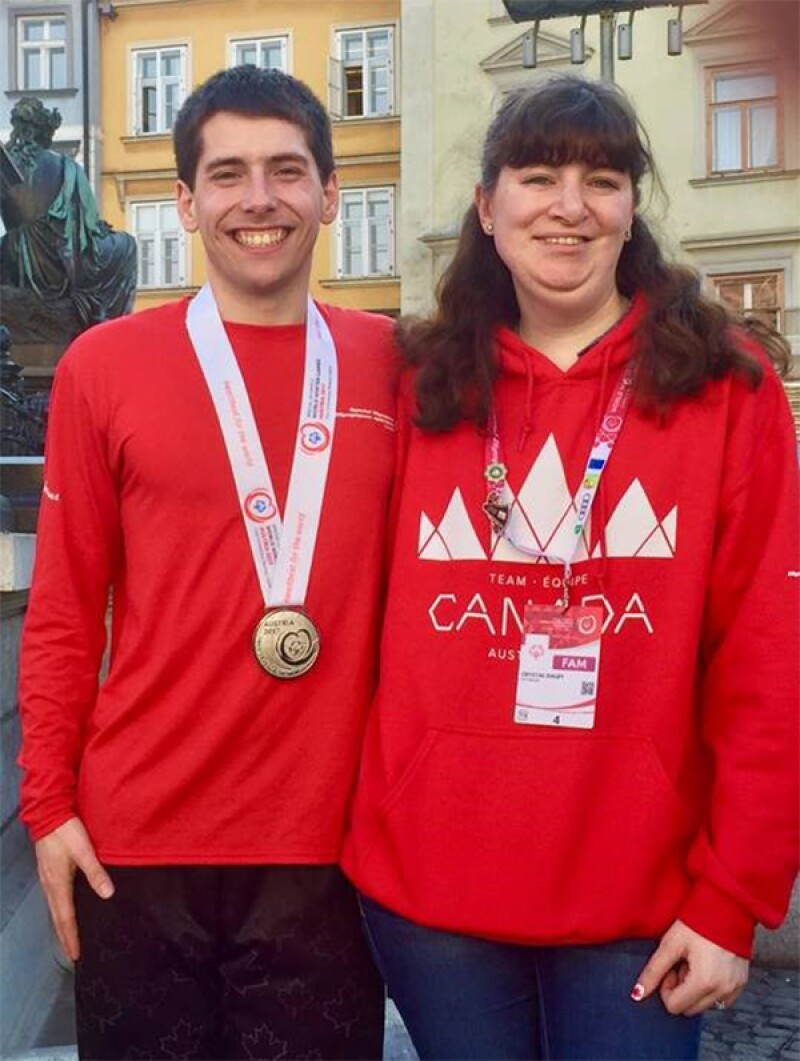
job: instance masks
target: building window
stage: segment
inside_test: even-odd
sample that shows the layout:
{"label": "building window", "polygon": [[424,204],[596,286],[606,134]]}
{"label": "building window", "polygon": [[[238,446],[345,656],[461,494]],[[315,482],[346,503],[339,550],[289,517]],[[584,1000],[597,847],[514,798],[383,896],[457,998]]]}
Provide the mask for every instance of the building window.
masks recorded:
{"label": "building window", "polygon": [[263,69],[276,70],[288,73],[288,36],[275,36],[232,41],[230,60],[232,66],[251,64]]}
{"label": "building window", "polygon": [[336,35],[336,56],[330,60],[330,111],[335,118],[356,118],[389,116],[395,112],[394,59],[394,35],[392,26],[338,31]]}
{"label": "building window", "polygon": [[720,275],[708,277],[716,294],[732,312],[748,317],[755,317],[779,331],[783,330],[784,302],[784,285],[783,270]]}
{"label": "building window", "polygon": [[65,16],[51,17],[18,17],[17,22],[17,55],[18,89],[28,91],[63,89],[67,87],[67,29]]}
{"label": "building window", "polygon": [[388,187],[361,189],[346,189],[341,192],[340,211],[337,227],[337,276],[344,278],[387,276],[394,275],[394,198],[393,189]]}
{"label": "building window", "polygon": [[186,46],[175,46],[133,51],[133,75],[134,93],[133,110],[135,135],[165,133],[170,131],[186,93],[186,73],[187,51]]}
{"label": "building window", "polygon": [[186,281],[186,241],[185,234],[179,223],[175,201],[135,203],[131,205],[132,227],[138,250],[138,287],[143,289],[185,286]]}
{"label": "building window", "polygon": [[718,68],[709,71],[709,111],[708,168],[710,173],[724,173],[777,168],[782,164],[781,119],[777,72],[769,67],[752,65],[748,67]]}

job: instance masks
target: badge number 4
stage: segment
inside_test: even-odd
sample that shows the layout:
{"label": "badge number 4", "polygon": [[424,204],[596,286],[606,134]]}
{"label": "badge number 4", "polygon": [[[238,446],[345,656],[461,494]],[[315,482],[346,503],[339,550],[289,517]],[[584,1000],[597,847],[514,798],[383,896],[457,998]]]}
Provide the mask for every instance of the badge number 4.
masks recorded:
{"label": "badge number 4", "polygon": [[527,605],[525,615],[523,642],[520,653],[514,719],[517,724],[589,729],[594,725],[599,673],[602,621],[602,608],[572,606],[566,612],[555,606]]}

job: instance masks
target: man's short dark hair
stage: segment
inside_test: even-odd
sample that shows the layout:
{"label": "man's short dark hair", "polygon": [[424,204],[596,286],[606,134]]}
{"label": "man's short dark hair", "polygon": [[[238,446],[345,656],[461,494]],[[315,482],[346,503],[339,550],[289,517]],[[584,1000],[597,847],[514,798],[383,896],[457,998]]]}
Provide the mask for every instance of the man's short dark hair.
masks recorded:
{"label": "man's short dark hair", "polygon": [[218,112],[228,112],[246,116],[274,118],[290,122],[302,129],[323,183],[327,182],[335,168],[330,121],[327,112],[317,97],[302,81],[276,70],[264,70],[252,65],[243,65],[219,71],[194,90],[181,107],[174,126],[173,140],[178,176],[189,188],[193,188],[202,144],[202,130],[205,123]]}

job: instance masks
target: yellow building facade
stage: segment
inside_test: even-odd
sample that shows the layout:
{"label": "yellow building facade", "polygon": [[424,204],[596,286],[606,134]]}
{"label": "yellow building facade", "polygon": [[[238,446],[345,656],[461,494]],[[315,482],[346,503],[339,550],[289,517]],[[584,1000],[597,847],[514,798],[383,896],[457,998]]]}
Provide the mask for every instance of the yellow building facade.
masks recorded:
{"label": "yellow building facade", "polygon": [[202,249],[196,237],[188,237],[179,228],[174,204],[176,179],[170,131],[182,100],[216,70],[244,62],[282,69],[306,82],[329,109],[333,119],[334,145],[342,193],[339,219],[320,233],[312,271],[312,295],[334,304],[392,313],[400,308],[400,284],[394,222],[400,206],[400,63],[399,0],[118,0],[100,5],[102,162],[100,195],[103,217],[136,235],[139,248],[138,310],[180,297],[198,288],[205,279]]}

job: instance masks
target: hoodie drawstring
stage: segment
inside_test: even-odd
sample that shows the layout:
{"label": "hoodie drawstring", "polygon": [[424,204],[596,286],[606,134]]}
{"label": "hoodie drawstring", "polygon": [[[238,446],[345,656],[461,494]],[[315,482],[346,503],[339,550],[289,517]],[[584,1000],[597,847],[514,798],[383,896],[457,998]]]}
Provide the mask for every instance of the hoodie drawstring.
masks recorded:
{"label": "hoodie drawstring", "polygon": [[534,387],[535,383],[530,356],[526,354],[524,357],[524,361],[526,372],[526,396],[525,415],[523,424],[520,433],[517,446],[518,452],[522,452],[533,428],[532,411]]}

